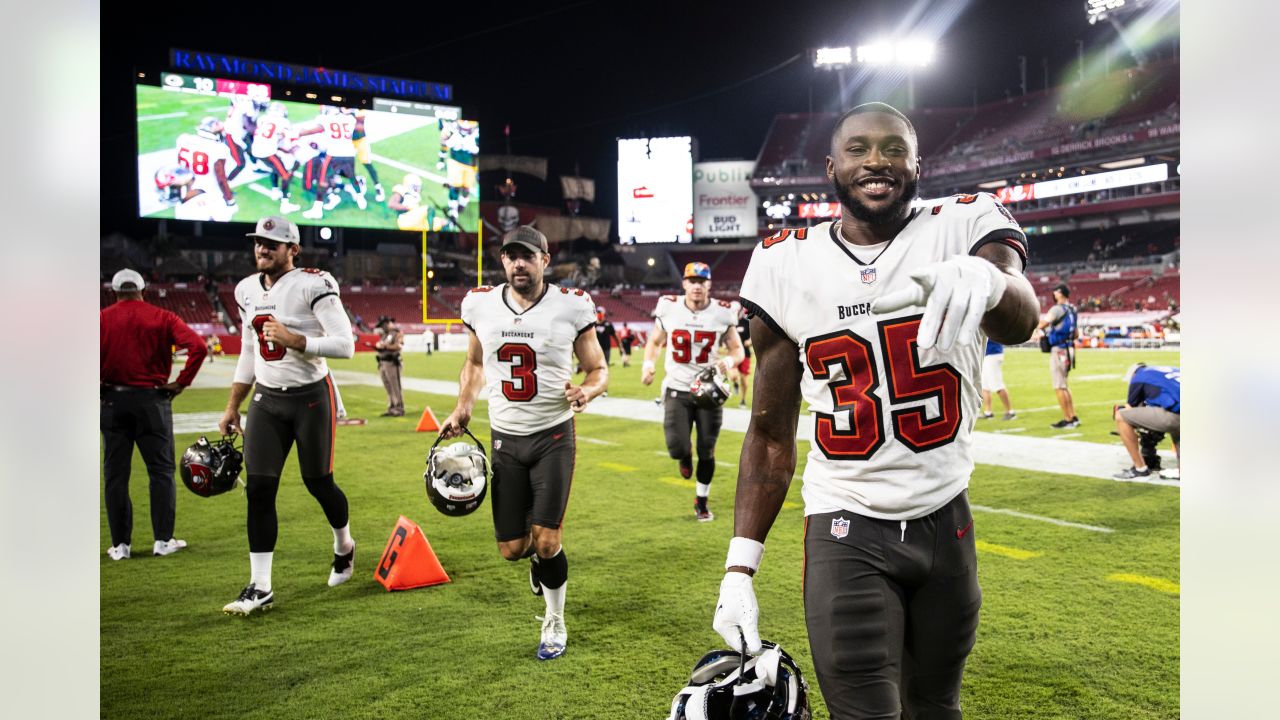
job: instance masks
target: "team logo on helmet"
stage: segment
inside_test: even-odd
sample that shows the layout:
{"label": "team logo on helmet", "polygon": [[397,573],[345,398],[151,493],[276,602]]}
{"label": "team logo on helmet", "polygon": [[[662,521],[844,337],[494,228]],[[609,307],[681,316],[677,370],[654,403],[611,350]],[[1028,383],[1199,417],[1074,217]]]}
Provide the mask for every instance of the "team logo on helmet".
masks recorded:
{"label": "team logo on helmet", "polygon": [[698,407],[708,409],[713,409],[723,406],[730,396],[730,388],[726,378],[717,366],[712,366],[700,371],[690,385],[690,393]]}
{"label": "team logo on helmet", "polygon": [[199,440],[188,448],[183,454],[180,465],[180,472],[184,485],[195,494],[204,497],[210,497],[227,492],[239,482],[239,477],[243,464],[243,454],[234,444],[234,438],[223,438],[216,443],[210,443],[207,438],[202,436]]}

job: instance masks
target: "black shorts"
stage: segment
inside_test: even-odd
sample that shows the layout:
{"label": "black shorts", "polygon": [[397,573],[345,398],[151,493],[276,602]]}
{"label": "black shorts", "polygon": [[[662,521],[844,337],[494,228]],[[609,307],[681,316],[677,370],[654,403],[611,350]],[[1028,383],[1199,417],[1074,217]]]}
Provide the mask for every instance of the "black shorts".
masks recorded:
{"label": "black shorts", "polygon": [[900,707],[911,717],[959,717],[959,695],[966,658],[974,645],[981,602],[972,516],[965,491],[933,514],[906,522],[874,519],[847,512],[816,514],[806,518],[803,584],[806,621],[815,670],[832,719],[898,717]]}
{"label": "black shorts", "polygon": [[697,434],[697,456],[702,459],[712,459],[723,420],[723,408],[698,408],[690,392],[667,389],[664,393],[664,434],[670,456],[675,460],[692,456],[691,432],[696,426]]}
{"label": "black shorts", "polygon": [[340,174],[353,181],[355,180],[355,157],[343,157],[327,156],[322,164],[323,172],[323,176],[326,182],[330,182],[335,176]]}
{"label": "black shorts", "polygon": [[567,506],[574,472],[576,453],[576,431],[573,418],[563,423],[527,436],[513,435],[493,430],[491,455],[493,475],[491,501],[496,538],[500,543],[528,536],[532,525],[553,529],[560,529]]}
{"label": "black shorts", "polygon": [[307,161],[304,165],[302,171],[302,184],[304,189],[313,192],[318,192],[322,179],[320,175],[320,169],[323,162],[321,155]]}
{"label": "black shorts", "polygon": [[298,446],[298,460],[303,478],[318,478],[332,473],[336,430],[336,403],[331,379],[327,376],[321,380],[285,391],[257,385],[253,389],[245,423],[244,446],[246,474],[280,477],[286,459],[295,440]]}

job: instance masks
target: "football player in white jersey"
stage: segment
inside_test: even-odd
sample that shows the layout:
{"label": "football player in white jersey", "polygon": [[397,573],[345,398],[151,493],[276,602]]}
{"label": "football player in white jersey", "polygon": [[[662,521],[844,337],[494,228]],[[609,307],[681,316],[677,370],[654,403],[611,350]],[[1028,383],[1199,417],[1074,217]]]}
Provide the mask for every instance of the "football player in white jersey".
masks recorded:
{"label": "football player in white jersey", "polygon": [[981,597],[967,487],[973,467],[971,435],[979,409],[980,369],[986,337],[1014,345],[1031,337],[1039,306],[1025,277],[1026,239],[1017,223],[991,195],[964,195],[913,203],[920,168],[915,130],[903,114],[881,102],[849,109],[835,125],[826,172],[843,204],[840,220],[774,234],[756,247],[741,289],[741,301],[752,315],[750,331],[758,362],[753,413],[742,451],[735,506],[735,524],[713,626],[734,647],[760,652],[752,577],[762,558],[765,538],[784,501],[796,465],[795,436],[802,398],[814,417],[814,437],[804,473],[805,529],[804,603],[812,656],[831,718],[961,718],[959,699],[964,663],[975,641]]}
{"label": "football player in white jersey", "polygon": [[362,179],[357,179],[355,165],[357,152],[353,138],[358,120],[350,109],[340,107],[338,112],[324,115],[316,119],[321,123],[321,134],[326,137],[327,154],[322,166],[322,176],[331,190],[331,199],[324,209],[333,209],[340,199],[339,193],[343,188],[352,197],[359,209],[363,210],[367,208],[366,189]]}
{"label": "football player in white jersey", "polygon": [[278,527],[275,500],[285,460],[295,442],[303,482],[321,506],[333,532],[333,561],[327,584],[334,587],[352,577],[355,544],[350,534],[347,497],[332,479],[337,412],[335,391],[325,357],[351,358],[354,353],[353,330],[339,298],[337,281],[327,272],[293,266],[300,247],[297,226],[280,216],[261,219],[252,234],[258,273],[243,279],[234,290],[243,320],[242,351],[237,364],[227,407],[218,427],[223,434],[241,433],[240,406],[253,390],[244,436],[248,534],[251,571],[250,581],[238,598],[223,608],[226,613],[247,614],[273,605],[272,562]]}
{"label": "football player in white jersey", "polygon": [[256,159],[268,165],[272,170],[272,197],[280,202],[280,214],[286,214],[300,210],[301,206],[292,202],[290,196],[290,187],[294,166],[293,160],[286,152],[282,152],[281,144],[287,140],[291,132],[287,109],[281,102],[272,102],[263,116],[258,119],[251,149],[251,155]]}
{"label": "football player in white jersey", "polygon": [[[550,261],[546,237],[532,227],[522,226],[504,235],[501,255],[508,282],[470,291],[461,304],[461,317],[470,332],[467,356],[461,371],[458,404],[441,427],[444,438],[458,437],[469,423],[478,394],[487,386],[492,440],[491,462],[493,473],[491,501],[498,551],[510,562],[530,557],[530,590],[544,597],[546,609],[537,656],[541,661],[560,657],[568,643],[563,611],[569,566],[561,542],[564,516],[572,482],[576,451],[574,415],[607,390],[608,370],[594,333],[595,305],[587,293],[546,283],[542,276]],[[575,356],[587,375],[579,386],[572,383]]]}
{"label": "football player in white jersey", "polygon": [[231,97],[225,120],[224,142],[227,146],[234,166],[227,177],[232,180],[245,168],[249,160],[249,151],[256,128],[256,119],[259,113],[266,109],[268,105],[264,86],[254,85],[250,87],[260,89],[250,95],[235,95]]}
{"label": "football player in white jersey", "polygon": [[228,220],[235,209],[236,204],[229,182],[228,168],[233,164],[230,152],[223,140],[224,128],[221,122],[213,117],[204,117],[198,125],[195,133],[185,133],[179,136],[176,143],[178,164],[191,170],[194,175],[193,188],[211,196],[206,201],[215,196],[220,196],[227,210],[217,214],[227,216],[216,218]]}
{"label": "football player in white jersey", "polygon": [[[694,516],[703,523],[715,518],[708,508],[709,491],[715,470],[714,452],[723,419],[723,407],[699,407],[690,391],[694,379],[707,368],[718,367],[718,372],[726,372],[743,360],[744,351],[737,332],[738,304],[710,298],[711,270],[705,263],[693,262],[686,265],[683,275],[684,295],[661,297],[654,311],[655,327],[645,346],[641,380],[644,385],[651,385],[655,375],[655,359],[662,344],[666,341],[667,347],[662,388],[665,439],[670,456],[678,461],[681,476],[687,479],[694,475],[690,432],[697,427],[697,457]],[[724,358],[717,357],[717,350],[722,338],[729,352]]]}

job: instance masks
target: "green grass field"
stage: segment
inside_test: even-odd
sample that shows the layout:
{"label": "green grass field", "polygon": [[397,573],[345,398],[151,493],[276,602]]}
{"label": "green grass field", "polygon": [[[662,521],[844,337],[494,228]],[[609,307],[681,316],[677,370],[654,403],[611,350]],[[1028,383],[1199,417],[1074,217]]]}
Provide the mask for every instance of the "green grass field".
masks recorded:
{"label": "green grass field", "polygon": [[[496,551],[487,507],[464,519],[439,516],[426,501],[421,475],[432,436],[412,432],[424,404],[443,420],[456,398],[405,391],[410,418],[379,418],[386,401],[381,388],[344,383],[342,393],[350,416],[369,418],[369,425],[339,428],[335,475],[350,500],[352,531],[359,544],[356,578],[337,589],[326,586],[332,539],[323,515],[289,460],[279,495],[280,532],[274,565],[275,609],[259,616],[229,618],[219,611],[249,579],[242,491],[204,500],[179,487],[177,532],[191,547],[171,557],[151,558],[145,471],[139,458],[133,466],[134,559],[114,563],[101,554],[101,705],[103,718],[555,718],[661,718],[698,657],[723,643],[709,626],[732,522],[731,499],[737,468],[719,468],[711,495],[716,521],[700,525],[692,515],[693,482],[680,479],[664,452],[661,425],[585,414],[578,419],[578,463],[564,537],[571,570],[566,612],[570,641],[566,655],[546,664],[534,659],[543,600],[528,594],[526,564],[505,562]],[[984,602],[977,645],[970,658],[962,696],[967,718],[1175,718],[1179,716],[1179,489],[979,465],[972,480],[972,503],[1113,529],[1106,534],[984,511],[975,514]],[[827,718],[810,660],[800,598],[802,509],[797,481],[772,533],[757,582],[763,635],[790,650],[812,684],[815,717]],[[1074,383],[1083,440],[1110,444],[1110,405],[1124,399],[1123,371],[1131,362],[1178,364],[1177,352],[1082,351]],[[388,594],[371,576],[399,514],[420,524],[453,581],[448,585]],[[1021,427],[1024,435],[1052,436],[1055,418],[1045,355],[1011,350],[1004,369],[1019,419],[983,421],[979,429]],[[406,357],[406,376],[456,381],[461,354]],[[630,369],[612,368],[611,397],[653,398],[657,390],[640,385],[638,357]],[[175,414],[221,410],[226,389],[192,389],[175,400]],[[724,432],[717,457],[735,466],[743,435]],[[335,369],[374,372],[371,356],[332,363]],[[487,440],[486,404],[481,402],[473,427]],[[110,543],[103,512],[100,553]],[[179,434],[178,451],[198,436]]]}
{"label": "green grass field", "polygon": [[[138,153],[143,159],[152,153],[172,152],[173,157],[163,156],[152,163],[143,160],[139,186],[150,189],[155,169],[163,162],[176,162],[176,141],[181,134],[194,132],[201,119],[208,115],[224,120],[228,104],[225,98],[200,96],[163,90],[158,87],[139,85],[137,89]],[[445,175],[436,166],[440,144],[438,127],[433,120],[423,126],[372,142],[373,165],[389,199],[393,187],[401,182],[409,168],[423,171],[422,200],[447,209],[448,192],[441,182],[433,182],[426,174]],[[349,196],[344,194],[342,203],[318,221],[303,218],[301,212],[310,208],[312,199],[304,195],[297,169],[292,186],[292,200],[303,207],[289,216],[296,224],[397,229],[397,213],[374,200],[373,183],[365,168],[357,163],[356,173],[368,181],[367,209],[359,210]],[[251,222],[262,216],[279,213],[279,204],[251,186],[266,190],[271,187],[269,176],[263,175],[249,183],[232,186],[239,209],[233,218],[238,221]],[[319,105],[284,101],[289,113],[289,121],[295,125],[305,124],[319,114]],[[479,187],[472,189],[472,201],[461,217],[463,227],[473,232],[478,223]],[[150,213],[146,217],[173,218],[175,210],[169,208]],[[372,128],[383,114],[370,112],[368,122]],[[390,164],[376,157],[392,159],[396,164]]]}

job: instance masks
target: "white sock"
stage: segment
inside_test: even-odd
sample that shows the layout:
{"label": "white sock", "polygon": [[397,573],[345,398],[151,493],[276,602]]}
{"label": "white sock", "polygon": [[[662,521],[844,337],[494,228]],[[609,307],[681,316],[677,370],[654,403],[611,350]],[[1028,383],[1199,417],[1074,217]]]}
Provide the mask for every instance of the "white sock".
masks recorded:
{"label": "white sock", "polygon": [[334,536],[334,550],[335,554],[344,555],[352,550],[353,543],[348,524],[340,528],[332,528]]}
{"label": "white sock", "polygon": [[551,614],[563,615],[564,608],[565,592],[567,585],[567,581],[558,588],[553,589],[542,586],[547,612]]}
{"label": "white sock", "polygon": [[251,572],[251,582],[258,590],[269,592],[272,588],[271,580],[273,552],[264,552],[258,553],[250,552]]}
{"label": "white sock", "polygon": [[702,498],[707,498],[709,495],[710,483],[696,483],[696,493],[697,497]]}

